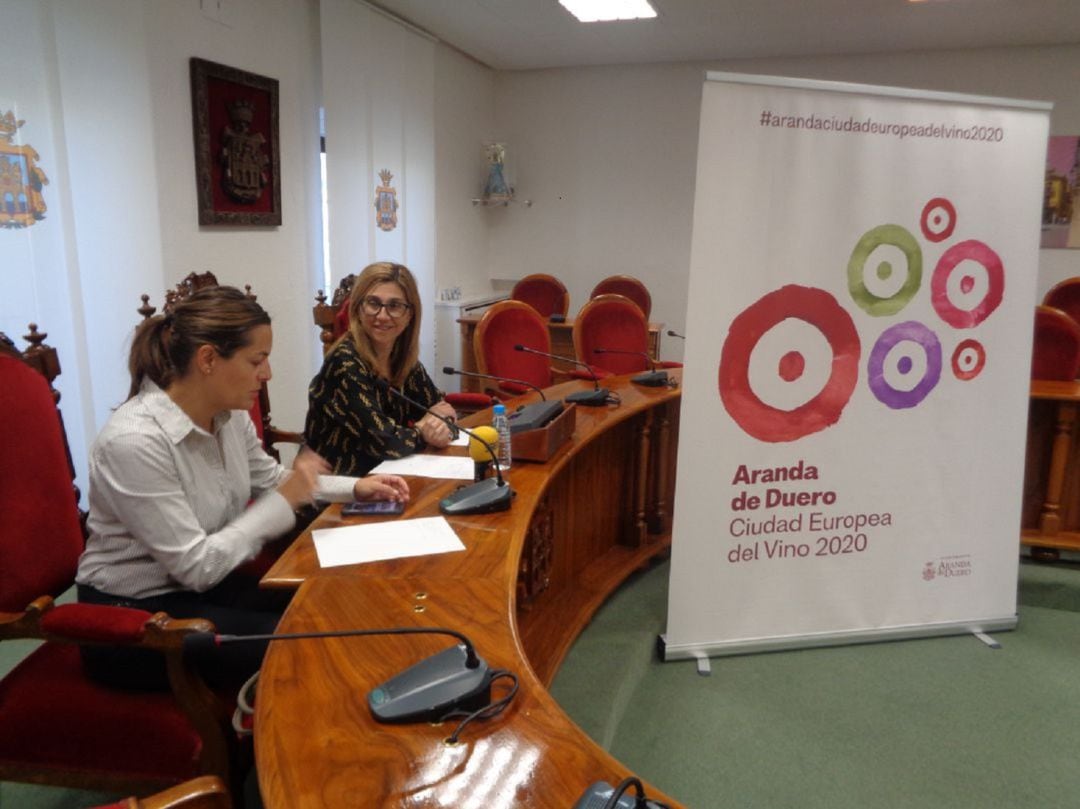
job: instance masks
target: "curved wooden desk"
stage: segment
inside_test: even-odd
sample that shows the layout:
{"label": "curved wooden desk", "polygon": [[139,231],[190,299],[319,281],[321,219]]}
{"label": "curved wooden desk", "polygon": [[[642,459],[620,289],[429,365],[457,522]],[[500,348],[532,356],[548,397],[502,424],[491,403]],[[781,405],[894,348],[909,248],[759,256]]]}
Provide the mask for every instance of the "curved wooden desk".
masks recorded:
{"label": "curved wooden desk", "polygon": [[[451,519],[465,552],[319,570],[310,533],[301,536],[263,579],[265,586],[299,588],[278,630],[285,632],[404,626],[444,626],[466,632],[491,668],[506,668],[519,675],[520,692],[503,715],[468,727],[455,747],[443,743],[453,725],[380,725],[372,719],[365,700],[372,687],[450,644],[438,636],[386,636],[308,640],[272,644],[262,669],[257,704],[255,748],[263,800],[272,809],[311,807],[441,807],[445,809],[569,809],[589,784],[600,779],[614,784],[630,773],[584,734],[550,697],[547,688],[572,641],[613,589],[638,567],[669,549],[680,389],[641,388],[618,376],[604,383],[623,398],[619,407],[579,408],[573,438],[545,464],[516,463],[508,477],[517,494],[510,512]],[[437,515],[437,500],[460,483],[413,477],[407,518]],[[329,507],[311,528],[343,524],[339,506]],[[551,397],[582,389],[583,383],[571,382],[551,388]],[[650,787],[649,795],[678,805]],[[484,424],[487,412],[470,419]]]}

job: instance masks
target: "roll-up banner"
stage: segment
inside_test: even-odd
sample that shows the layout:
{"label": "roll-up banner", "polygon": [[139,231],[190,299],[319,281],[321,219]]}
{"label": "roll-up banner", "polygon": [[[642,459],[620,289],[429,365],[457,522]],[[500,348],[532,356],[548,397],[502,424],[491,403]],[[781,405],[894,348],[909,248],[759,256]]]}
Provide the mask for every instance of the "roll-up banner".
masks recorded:
{"label": "roll-up banner", "polygon": [[1049,104],[806,80],[709,73],[703,91],[693,229],[668,621],[661,645],[665,659],[1006,629],[1015,627],[1020,518],[1030,363]]}

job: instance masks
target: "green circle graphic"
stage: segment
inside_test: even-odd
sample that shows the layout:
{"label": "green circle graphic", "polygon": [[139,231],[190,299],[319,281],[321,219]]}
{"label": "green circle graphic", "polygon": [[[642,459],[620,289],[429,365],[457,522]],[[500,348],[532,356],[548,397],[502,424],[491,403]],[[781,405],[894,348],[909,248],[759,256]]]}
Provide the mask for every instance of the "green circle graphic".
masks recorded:
{"label": "green circle graphic", "polygon": [[[858,306],[872,316],[879,317],[892,315],[902,310],[914,296],[921,285],[922,269],[922,254],[917,242],[908,230],[898,225],[887,224],[873,228],[862,236],[852,251],[847,267],[849,293]],[[875,249],[884,244],[895,246],[903,252],[907,261],[907,276],[902,287],[893,296],[882,298],[872,293],[867,287],[865,281],[865,271],[868,258]],[[883,261],[877,268],[878,277],[884,279],[892,275],[892,266]]]}

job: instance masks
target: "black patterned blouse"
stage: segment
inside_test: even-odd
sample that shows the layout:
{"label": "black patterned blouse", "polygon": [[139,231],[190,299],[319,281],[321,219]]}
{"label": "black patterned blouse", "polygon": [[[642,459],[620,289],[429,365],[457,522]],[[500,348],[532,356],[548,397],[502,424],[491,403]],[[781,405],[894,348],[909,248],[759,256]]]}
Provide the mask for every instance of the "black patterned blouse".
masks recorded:
{"label": "black patterned blouse", "polygon": [[[377,373],[360,358],[351,339],[345,338],[330,352],[309,388],[309,405],[305,428],[305,442],[332,466],[335,474],[357,476],[366,474],[383,460],[405,457],[427,446],[414,425],[424,413],[376,385]],[[418,361],[406,378],[403,388],[405,395],[429,407],[444,398]]]}

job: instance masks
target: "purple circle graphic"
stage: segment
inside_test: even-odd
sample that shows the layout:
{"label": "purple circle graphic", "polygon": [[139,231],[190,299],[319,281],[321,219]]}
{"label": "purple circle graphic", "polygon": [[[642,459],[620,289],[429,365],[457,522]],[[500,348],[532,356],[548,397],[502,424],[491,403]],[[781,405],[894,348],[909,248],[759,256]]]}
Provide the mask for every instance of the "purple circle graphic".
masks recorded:
{"label": "purple circle graphic", "polygon": [[[876,398],[891,409],[906,409],[918,405],[939,382],[942,366],[942,355],[940,342],[934,332],[924,325],[915,321],[907,321],[893,326],[883,332],[873,347],[868,360],[868,384]],[[897,390],[886,380],[884,365],[888,354],[893,347],[904,342],[912,342],[921,347],[926,355],[926,368],[924,376],[915,387],[908,391]],[[904,357],[898,363],[898,370],[905,374],[911,370],[910,358]]]}

